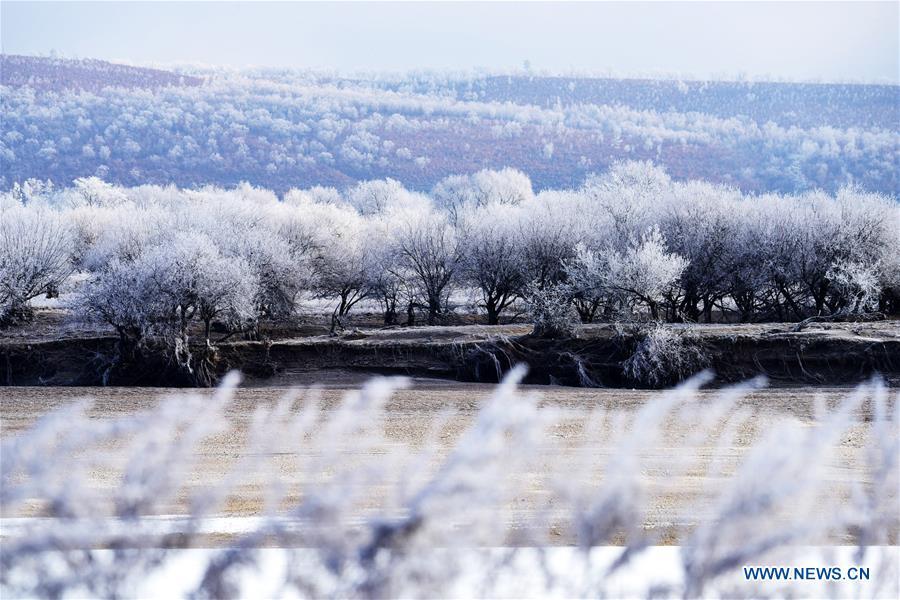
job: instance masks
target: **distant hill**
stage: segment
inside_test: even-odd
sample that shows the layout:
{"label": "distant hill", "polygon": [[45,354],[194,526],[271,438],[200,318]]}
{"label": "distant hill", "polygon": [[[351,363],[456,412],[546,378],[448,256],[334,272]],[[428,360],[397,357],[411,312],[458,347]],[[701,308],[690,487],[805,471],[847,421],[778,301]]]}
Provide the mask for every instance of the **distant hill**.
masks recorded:
{"label": "distant hill", "polygon": [[708,81],[693,81],[519,76],[515,77],[488,77],[474,82],[453,85],[459,96],[486,101],[509,102],[550,107],[557,103],[568,105],[581,103],[614,104],[621,103],[640,110],[703,113],[720,117],[747,117],[761,123],[772,121],[781,125],[805,127],[824,126],[847,127],[896,127],[900,120],[900,105],[897,86],[852,84]]}
{"label": "distant hill", "polygon": [[151,89],[169,86],[196,86],[202,83],[201,77],[185,76],[162,70],[116,64],[100,60],[88,59],[75,60],[5,54],[0,56],[0,84],[13,87],[29,87],[39,91],[81,90],[95,92],[109,86],[133,89]]}
{"label": "distant hill", "polygon": [[618,161],[641,160],[661,165],[676,180],[700,179],[731,185],[747,192],[793,192],[821,189],[832,192],[848,183],[897,196],[900,189],[900,85],[870,85],[652,80],[532,75],[521,71],[507,75],[459,74],[438,72],[344,76],[292,69],[220,70],[194,68],[182,74],[95,61],[3,56],[0,105],[0,190],[31,177],[68,185],[76,177],[95,175],[119,184],[233,185],[245,181],[279,191],[315,185],[345,186],[361,180],[391,177],[413,190],[428,190],[445,176],[513,166],[529,175],[537,189],[573,187]]}

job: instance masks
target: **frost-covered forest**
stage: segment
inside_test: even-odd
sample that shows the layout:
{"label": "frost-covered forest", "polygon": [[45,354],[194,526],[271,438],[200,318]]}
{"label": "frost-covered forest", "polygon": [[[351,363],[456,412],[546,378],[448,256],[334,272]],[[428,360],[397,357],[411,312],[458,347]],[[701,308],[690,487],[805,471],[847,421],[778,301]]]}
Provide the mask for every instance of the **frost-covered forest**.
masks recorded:
{"label": "frost-covered forest", "polygon": [[[571,338],[577,322],[767,322],[897,313],[900,294],[900,211],[896,198],[900,160],[898,86],[636,80],[531,73],[422,73],[345,75],[313,71],[184,67],[170,71],[86,61],[4,55],[0,149],[0,323],[26,323],[40,297],[55,298],[74,320],[114,330],[119,338],[118,361],[140,363],[151,349],[202,383],[213,383],[216,341],[236,336],[264,340],[269,324],[293,323],[313,305],[330,313],[330,333],[340,333],[354,313],[378,311],[383,325],[457,324],[459,315],[475,315],[482,323],[531,322],[540,337]],[[678,341],[659,327],[647,342],[661,355]]]}
{"label": "frost-covered forest", "polygon": [[511,167],[528,173],[538,190],[575,187],[620,160],[651,160],[678,180],[700,179],[734,186],[744,191],[793,193],[819,189],[832,193],[851,183],[874,192],[897,193],[900,158],[900,87],[891,85],[823,84],[616,79],[578,74],[563,76],[524,71],[504,73],[364,73],[356,75],[293,70],[227,70],[183,66],[177,73],[104,63],[6,55],[2,57],[0,187],[6,189],[29,178],[49,179],[62,187],[78,177],[96,176],[120,185],[160,184],[233,186],[243,181],[282,193],[294,187],[321,185],[344,187],[365,179],[394,178],[411,190],[427,191],[448,175]]}
{"label": "frost-covered forest", "polygon": [[478,312],[490,324],[525,315],[543,336],[567,335],[575,322],[624,321],[716,322],[798,321],[807,317],[896,311],[900,292],[900,205],[890,197],[850,187],[829,193],[745,195],[733,188],[700,181],[676,182],[651,163],[619,163],[576,189],[535,192],[527,175],[511,169],[453,176],[440,180],[428,194],[413,192],[391,179],[368,181],[343,189],[324,187],[291,190],[282,195],[246,184],[233,188],[119,187],[95,178],[77,179],[72,187],[58,189],[33,180],[0,195],[0,302],[6,323],[28,319],[32,299],[62,294],[77,318],[113,327],[130,353],[150,340],[162,340],[181,365],[192,366],[191,343],[199,327],[207,347],[212,346],[211,331],[254,332],[267,322],[292,319],[311,298],[328,303],[333,332],[360,302],[377,303],[385,325],[445,322],[456,311]]}

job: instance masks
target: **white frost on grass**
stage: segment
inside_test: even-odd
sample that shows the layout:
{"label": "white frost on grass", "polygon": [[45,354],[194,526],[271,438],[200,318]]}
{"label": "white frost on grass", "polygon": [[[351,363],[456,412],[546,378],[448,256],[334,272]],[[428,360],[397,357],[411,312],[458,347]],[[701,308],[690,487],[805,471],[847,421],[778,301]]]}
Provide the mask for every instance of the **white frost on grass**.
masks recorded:
{"label": "white frost on grass", "polygon": [[[260,597],[765,597],[773,595],[895,597],[900,589],[897,564],[898,508],[898,403],[878,381],[860,387],[834,410],[817,409],[813,423],[787,422],[755,444],[742,462],[729,451],[747,418],[738,401],[759,383],[721,390],[708,402],[696,392],[706,379],[698,377],[642,406],[632,418],[599,410],[585,419],[588,442],[606,424],[616,435],[613,450],[599,466],[584,442],[579,469],[550,475],[556,488],[529,523],[517,522],[515,505],[535,479],[546,476],[540,464],[556,411],[538,406],[536,396],[517,391],[518,369],[500,385],[469,428],[448,448],[441,416],[419,445],[405,446],[387,437],[382,425],[388,399],[406,380],[375,379],[333,411],[321,412],[314,401],[294,409],[295,394],[273,407],[256,409],[243,444],[249,449],[225,476],[194,486],[189,468],[210,436],[230,434],[227,412],[237,378],[229,377],[213,399],[183,393],[144,413],[107,420],[90,419],[85,402],[56,411],[2,443],[0,589],[5,597]],[[698,477],[723,481],[711,510],[691,523],[675,524],[682,547],[660,547],[667,533],[647,526],[653,499],[675,493],[679,478]],[[742,566],[871,566],[870,581],[752,582],[743,577]],[[865,426],[863,483],[843,482],[841,498],[823,469],[850,429]],[[257,482],[264,488],[263,511],[254,517],[224,517],[225,503],[240,487]],[[100,490],[90,474],[113,463],[113,452],[127,457],[120,479]],[[290,497],[284,469],[299,475],[300,495]],[[270,462],[282,461],[284,445],[301,448],[268,477]],[[674,421],[688,434],[673,441],[664,427]],[[859,540],[855,547],[828,547],[836,538]],[[659,449],[676,456],[663,470]],[[553,547],[561,539],[577,542],[573,547]],[[170,514],[172,506],[186,506],[186,514]],[[222,548],[196,549],[212,542]],[[553,538],[552,527],[567,537]]]}

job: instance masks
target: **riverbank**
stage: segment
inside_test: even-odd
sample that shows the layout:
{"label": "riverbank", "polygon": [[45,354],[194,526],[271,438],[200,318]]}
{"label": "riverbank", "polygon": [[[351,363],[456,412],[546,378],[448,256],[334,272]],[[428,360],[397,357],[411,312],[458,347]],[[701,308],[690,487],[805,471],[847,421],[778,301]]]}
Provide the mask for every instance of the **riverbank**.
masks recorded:
{"label": "riverbank", "polygon": [[[336,369],[436,377],[465,381],[495,382],[516,363],[529,364],[528,383],[600,387],[653,387],[626,373],[623,366],[636,352],[649,329],[601,324],[580,326],[573,337],[551,340],[532,336],[526,323],[494,326],[478,325],[353,329],[335,337],[322,333],[321,327],[301,325],[273,330],[274,335],[264,340],[229,340],[216,343],[218,371],[237,369],[258,383],[274,383],[299,373]],[[762,374],[774,384],[853,384],[879,373],[892,385],[900,384],[900,320],[865,323],[813,323],[798,331],[796,324],[663,325],[682,348],[689,348],[693,361],[671,376],[676,379],[706,368],[713,369],[720,383],[739,381]],[[125,385],[171,385],[153,365],[137,365],[109,380],[107,366],[117,350],[117,339],[111,332],[70,326],[54,330],[38,325],[0,334],[0,383],[7,385],[93,386],[106,384]]]}

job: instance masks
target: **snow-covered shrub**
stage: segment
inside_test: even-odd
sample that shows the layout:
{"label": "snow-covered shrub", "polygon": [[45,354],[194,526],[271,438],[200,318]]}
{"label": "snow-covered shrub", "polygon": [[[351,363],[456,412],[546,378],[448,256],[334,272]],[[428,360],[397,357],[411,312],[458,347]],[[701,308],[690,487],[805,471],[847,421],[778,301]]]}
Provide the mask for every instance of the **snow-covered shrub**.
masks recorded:
{"label": "snow-covered shrub", "polygon": [[686,334],[659,323],[649,325],[644,331],[637,334],[637,342],[634,352],[622,365],[625,376],[630,380],[641,385],[652,387],[660,387],[681,381],[699,372],[709,365],[709,359],[700,345]]}
{"label": "snow-covered shrub", "polygon": [[835,304],[838,312],[853,314],[877,309],[879,300],[882,290],[879,275],[879,264],[864,264],[853,262],[840,261],[833,264],[826,273],[835,297]]}
{"label": "snow-covered shrub", "polygon": [[570,337],[574,335],[579,321],[579,317],[572,304],[572,289],[568,284],[558,283],[541,288],[533,283],[526,292],[525,301],[528,314],[534,326],[533,334],[540,337],[557,338]]}

